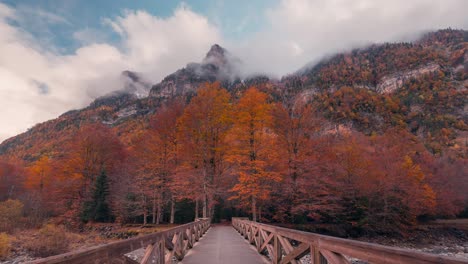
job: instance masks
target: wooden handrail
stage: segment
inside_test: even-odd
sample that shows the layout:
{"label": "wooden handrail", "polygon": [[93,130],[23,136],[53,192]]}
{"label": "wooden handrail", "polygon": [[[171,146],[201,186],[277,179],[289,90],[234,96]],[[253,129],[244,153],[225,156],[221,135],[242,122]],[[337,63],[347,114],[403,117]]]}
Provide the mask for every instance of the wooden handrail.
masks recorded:
{"label": "wooden handrail", "polygon": [[351,258],[371,263],[406,264],[450,263],[457,264],[468,263],[468,261],[451,257],[440,256],[416,251],[351,240],[316,234],[268,225],[250,221],[245,219],[233,218],[232,223],[233,227],[252,244],[256,246],[257,250],[260,254],[268,254],[271,263],[299,263],[298,260],[307,254],[311,254],[311,262],[315,264],[324,264],[328,263],[337,264],[351,263]]}
{"label": "wooden handrail", "polygon": [[182,260],[189,249],[193,247],[194,243],[202,237],[210,227],[210,219],[198,219],[196,221],[163,231],[159,232],[102,245],[41,259],[30,262],[32,264],[40,264],[65,263],[69,264],[88,263],[139,263],[123,255],[140,248],[146,248],[145,254],[141,262],[142,264],[153,263],[161,264],[168,263],[172,263],[174,257],[179,260]]}

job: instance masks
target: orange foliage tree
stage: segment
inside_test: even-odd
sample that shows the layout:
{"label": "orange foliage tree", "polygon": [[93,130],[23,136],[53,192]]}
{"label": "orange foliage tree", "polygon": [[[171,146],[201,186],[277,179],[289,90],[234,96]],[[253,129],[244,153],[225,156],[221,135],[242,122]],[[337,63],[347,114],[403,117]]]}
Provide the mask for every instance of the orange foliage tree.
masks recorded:
{"label": "orange foliage tree", "polygon": [[311,181],[311,173],[316,168],[313,159],[314,138],[317,137],[317,133],[320,125],[320,120],[312,109],[311,105],[302,100],[293,100],[295,99],[275,104],[273,111],[273,129],[277,136],[276,151],[278,151],[281,166],[276,167],[284,179],[284,183],[282,183],[275,188],[279,201],[276,207],[275,219],[281,221],[289,220],[294,221],[295,215],[302,211],[300,199],[309,193],[307,189],[303,188],[305,183]]}
{"label": "orange foliage tree", "polygon": [[24,176],[23,171],[21,168],[22,167],[20,162],[13,160],[4,160],[0,159],[0,201],[17,198],[22,192],[24,180]]}
{"label": "orange foliage tree", "polygon": [[91,198],[91,193],[94,182],[101,172],[105,170],[112,184],[112,176],[123,162],[125,158],[124,148],[115,134],[107,127],[101,124],[90,124],[82,127],[71,142],[68,153],[61,159],[61,174],[58,179],[62,187],[61,190],[62,199],[69,205],[65,209],[73,215],[80,212],[85,202]]}
{"label": "orange foliage tree", "polygon": [[29,207],[32,207],[36,218],[42,218],[54,212],[57,199],[55,195],[57,192],[56,180],[55,175],[56,173],[54,161],[47,156],[43,156],[31,165],[27,171],[27,177],[25,182],[25,186],[31,199],[29,199]]}
{"label": "orange foliage tree", "polygon": [[280,175],[273,168],[274,161],[278,159],[274,147],[276,143],[277,137],[273,132],[271,128],[272,124],[272,106],[267,100],[267,94],[258,91],[255,87],[251,87],[243,95],[235,107],[235,118],[233,126],[230,132],[229,140],[230,146],[229,161],[236,165],[236,170],[238,177],[238,182],[231,190],[237,194],[232,198],[236,198],[245,204],[250,204],[253,221],[257,221],[257,205],[269,198],[271,191],[271,183],[281,181]]}
{"label": "orange foliage tree", "polygon": [[196,202],[201,199],[203,207],[203,217],[210,217],[214,212],[215,197],[221,193],[219,182],[225,171],[225,165],[224,158],[227,146],[223,144],[228,130],[232,122],[232,114],[230,100],[230,94],[217,83],[207,83],[201,86],[197,94],[186,108],[183,114],[179,120],[179,138],[182,145],[181,151],[185,168],[191,171],[192,177],[195,177],[196,185],[191,187],[201,191],[198,196],[194,198]]}
{"label": "orange foliage tree", "polygon": [[144,223],[146,223],[148,202],[151,200],[152,204],[152,223],[160,224],[163,210],[164,200],[169,200],[171,209],[170,222],[174,223],[175,203],[176,195],[172,190],[174,185],[173,183],[178,163],[177,153],[178,149],[177,130],[177,119],[183,114],[184,105],[182,101],[177,100],[161,107],[157,113],[151,119],[149,129],[141,134],[135,142],[133,152],[136,162],[135,171],[138,175],[137,179],[138,189],[141,195],[142,206],[142,210],[144,217]]}

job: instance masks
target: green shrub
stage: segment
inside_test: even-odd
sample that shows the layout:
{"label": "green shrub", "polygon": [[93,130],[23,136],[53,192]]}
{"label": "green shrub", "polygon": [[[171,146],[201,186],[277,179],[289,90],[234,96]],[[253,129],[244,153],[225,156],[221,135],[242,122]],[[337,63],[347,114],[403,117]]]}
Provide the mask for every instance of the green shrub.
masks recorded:
{"label": "green shrub", "polygon": [[10,253],[11,245],[9,237],[6,233],[0,233],[0,260],[5,260],[9,254]]}
{"label": "green shrub", "polygon": [[69,248],[69,242],[67,232],[64,228],[49,224],[40,229],[37,236],[26,243],[25,247],[36,257],[45,257],[59,254],[67,252]]}

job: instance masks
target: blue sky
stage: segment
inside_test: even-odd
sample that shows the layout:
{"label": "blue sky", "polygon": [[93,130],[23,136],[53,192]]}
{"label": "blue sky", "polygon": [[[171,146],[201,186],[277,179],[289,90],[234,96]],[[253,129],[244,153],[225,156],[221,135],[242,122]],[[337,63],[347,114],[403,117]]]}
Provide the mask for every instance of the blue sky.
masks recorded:
{"label": "blue sky", "polygon": [[305,65],[310,65],[329,55],[376,43],[418,39],[424,32],[450,27],[468,29],[468,0],[235,0],[188,0],[184,1],[140,0],[0,0],[0,104],[3,108],[0,112],[0,141],[25,131],[37,123],[52,119],[69,110],[85,107],[96,98],[122,88],[121,71],[128,70],[139,72],[148,82],[155,83],[190,62],[200,62],[213,43],[219,43],[242,61],[241,69],[243,76],[261,73],[277,78],[296,71]]}
{"label": "blue sky", "polygon": [[[72,52],[81,45],[73,36],[74,32],[84,29],[99,30],[102,34],[102,41],[118,42],[119,38],[103,20],[122,15],[127,10],[143,10],[157,17],[166,18],[171,16],[176,8],[182,5],[186,5],[192,10],[207,17],[212,23],[220,28],[224,38],[232,40],[245,38],[267,26],[264,15],[266,10],[278,4],[278,0],[238,0],[234,1],[224,0],[189,0],[183,1],[165,0],[37,0],[3,0],[2,2],[20,11],[24,14],[23,20],[18,24],[23,28],[45,43],[57,46],[60,52],[67,53]],[[44,17],[40,17],[40,13],[57,15],[56,20]]]}

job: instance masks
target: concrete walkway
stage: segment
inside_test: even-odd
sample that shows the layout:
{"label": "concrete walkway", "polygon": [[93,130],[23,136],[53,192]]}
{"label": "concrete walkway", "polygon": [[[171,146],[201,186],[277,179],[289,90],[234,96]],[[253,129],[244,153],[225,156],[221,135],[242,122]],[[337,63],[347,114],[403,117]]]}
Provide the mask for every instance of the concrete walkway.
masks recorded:
{"label": "concrete walkway", "polygon": [[232,226],[214,225],[207,232],[192,249],[190,249],[185,257],[180,263],[185,264],[198,264],[202,263],[213,264],[263,264],[267,263],[257,252]]}

